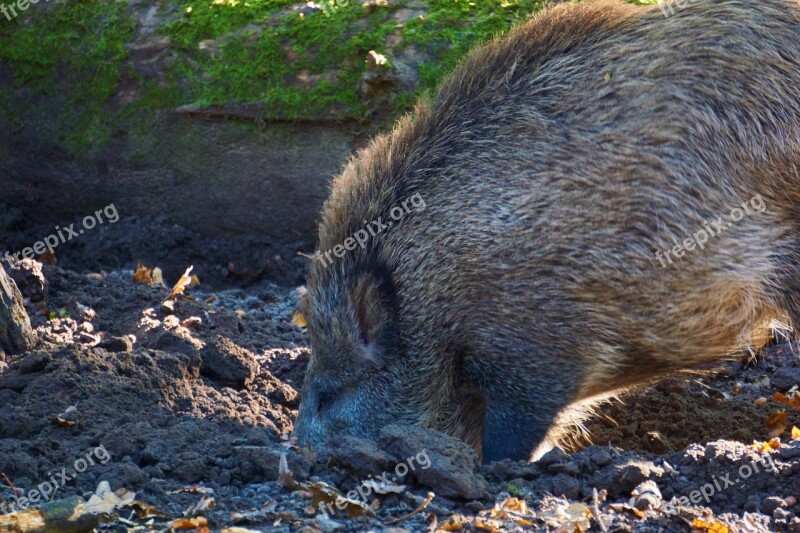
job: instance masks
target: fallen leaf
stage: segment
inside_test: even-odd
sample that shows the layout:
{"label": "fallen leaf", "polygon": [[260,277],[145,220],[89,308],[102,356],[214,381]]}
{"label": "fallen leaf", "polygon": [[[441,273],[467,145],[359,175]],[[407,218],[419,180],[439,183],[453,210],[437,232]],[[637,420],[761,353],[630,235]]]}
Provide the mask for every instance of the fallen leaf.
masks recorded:
{"label": "fallen leaf", "polygon": [[774,393],[771,399],[774,402],[781,403],[788,406],[792,409],[800,409],[800,391],[794,391],[789,397],[779,392]]}
{"label": "fallen leaf", "polygon": [[458,515],[455,515],[450,517],[441,525],[439,529],[445,531],[449,532],[456,531],[460,531],[464,526],[464,521],[462,516]]}
{"label": "fallen leaf", "polygon": [[787,411],[777,411],[764,420],[764,425],[769,431],[769,435],[772,437],[776,437],[783,433],[787,427],[786,420],[788,413]]}
{"label": "fallen leaf", "polygon": [[297,310],[294,310],[291,316],[291,322],[298,327],[302,328],[307,327],[307,321],[303,313]]}
{"label": "fallen leaf", "polygon": [[77,414],[77,404],[67,408],[64,412],[52,418],[51,420],[61,426],[67,428],[71,428],[79,424],[83,424],[85,420],[83,418],[79,418]]}
{"label": "fallen leaf", "polygon": [[151,518],[166,518],[169,516],[155,507],[155,506],[138,501],[133,501],[128,507],[134,509],[136,516],[139,520],[147,520]]}
{"label": "fallen leaf", "polygon": [[513,520],[517,525],[524,526],[532,526],[533,522],[526,517],[528,510],[525,500],[513,497],[510,497],[495,505],[490,514],[491,518],[503,520]]}
{"label": "fallen leaf", "polygon": [[195,516],[209,509],[215,505],[215,499],[207,494],[203,494],[199,501],[192,505],[183,512],[184,516],[187,517]]}
{"label": "fallen leaf", "polygon": [[196,278],[196,276],[191,276],[191,272],[194,266],[189,266],[182,276],[178,280],[173,287],[170,293],[165,301],[173,299],[178,296],[183,294],[186,288],[192,284],[193,284],[193,277],[199,284],[199,279]]}
{"label": "fallen leaf", "polygon": [[187,493],[202,494],[214,494],[214,489],[201,485],[196,485],[192,486],[189,486],[177,489],[169,492],[171,494]]}
{"label": "fallen leaf", "polygon": [[277,507],[277,499],[272,499],[265,503],[259,508],[241,512],[233,512],[231,515],[231,520],[235,523],[257,523],[267,518],[270,514],[274,513]]}
{"label": "fallen leaf", "polygon": [[766,442],[755,441],[751,446],[754,449],[766,454],[771,451],[776,450],[780,448],[780,439],[776,437],[777,438],[773,438]]}
{"label": "fallen leaf", "polygon": [[794,440],[800,440],[800,429],[795,426],[793,426],[791,432],[791,438]]}
{"label": "fallen leaf", "polygon": [[152,269],[146,267],[140,262],[138,262],[136,271],[134,272],[133,279],[136,282],[151,287],[160,286],[165,287],[163,280],[163,275],[161,269],[157,267]]}
{"label": "fallen leaf", "polygon": [[203,517],[198,517],[194,518],[179,518],[172,521],[171,528],[180,530],[187,529],[193,529],[202,528],[201,531],[205,532],[209,531],[206,528],[207,524],[207,520]]}
{"label": "fallen leaf", "polygon": [[483,531],[487,531],[491,533],[500,533],[500,527],[502,524],[496,521],[481,519],[479,518],[474,521],[473,526],[474,524],[475,528]]}
{"label": "fallen leaf", "polygon": [[86,505],[87,512],[94,514],[111,514],[116,510],[127,506],[133,503],[135,498],[135,493],[122,488],[115,491],[111,491],[110,484],[106,481],[101,481],[98,486],[95,492],[89,499]]}
{"label": "fallen leaf", "polygon": [[304,484],[303,488],[311,494],[312,500],[311,506],[316,510],[320,509],[320,503],[329,509],[332,507],[337,510],[344,510],[349,518],[374,515],[372,509],[360,501],[347,499],[344,494],[334,487],[322,481],[318,481],[310,484]]}
{"label": "fallen leaf", "polygon": [[728,533],[728,527],[716,521],[712,522],[706,522],[700,519],[696,518],[691,522],[691,528],[707,531],[711,533]]}

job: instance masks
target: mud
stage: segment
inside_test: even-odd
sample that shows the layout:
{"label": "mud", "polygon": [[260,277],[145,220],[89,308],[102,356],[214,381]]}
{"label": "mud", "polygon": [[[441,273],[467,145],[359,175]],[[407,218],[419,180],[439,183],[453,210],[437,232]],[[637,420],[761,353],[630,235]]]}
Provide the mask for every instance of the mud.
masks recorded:
{"label": "mud", "polygon": [[[790,439],[791,426],[800,426],[800,410],[770,400],[776,391],[790,395],[800,382],[800,361],[796,345],[775,343],[757,356],[738,358],[713,371],[671,378],[603,405],[585,428],[591,436],[579,439],[585,447],[570,454],[555,450],[535,464],[503,462],[480,467],[473,451],[447,436],[417,428],[387,427],[378,443],[337,439],[327,455],[296,447],[288,438],[299,401],[303,370],[309,355],[305,331],[291,321],[305,270],[303,243],[210,242],[165,220],[122,219],[58,250],[57,266],[28,263],[13,273],[23,293],[38,340],[34,351],[21,356],[0,355],[0,470],[9,480],[0,482],[0,498],[6,503],[51,479],[60,483],[53,500],[73,495],[89,496],[101,481],[136,492],[136,499],[164,513],[148,527],[163,531],[201,497],[197,487],[213,490],[214,506],[201,512],[213,532],[235,525],[259,531],[420,531],[461,526],[460,530],[681,531],[724,523],[733,531],[800,531],[800,439]],[[138,260],[163,268],[169,287],[190,263],[202,282],[170,305],[162,305],[170,289],[137,284],[131,277]],[[40,239],[45,229],[11,225],[5,235],[11,248]],[[341,509],[317,497],[322,486],[355,492],[357,503]],[[125,531],[133,527],[118,520],[119,515],[144,525],[131,511],[122,511],[102,526],[105,531]],[[781,443],[755,450],[751,443],[770,440],[770,430],[780,431]],[[403,521],[392,523],[424,504],[424,509]],[[382,479],[367,492],[365,481]],[[94,464],[82,463],[91,452]]]}

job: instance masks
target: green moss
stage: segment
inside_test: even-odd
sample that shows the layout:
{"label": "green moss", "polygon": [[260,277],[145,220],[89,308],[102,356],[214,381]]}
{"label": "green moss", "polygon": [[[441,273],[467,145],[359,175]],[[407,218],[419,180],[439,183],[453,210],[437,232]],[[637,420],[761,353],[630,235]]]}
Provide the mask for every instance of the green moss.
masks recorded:
{"label": "green moss", "polygon": [[509,482],[504,485],[503,490],[513,497],[518,498],[525,498],[526,496],[524,489],[514,484]]}
{"label": "green moss", "polygon": [[[422,47],[430,59],[419,67],[421,82],[417,90],[398,94],[391,100],[396,112],[408,110],[420,92],[433,88],[439,81],[474,44],[483,42],[540,9],[542,0],[484,0],[472,3],[465,0],[432,1],[423,18],[410,19],[400,28],[392,16],[395,10],[408,6],[407,2],[394,3],[390,8],[382,7],[366,10],[355,0],[339,7],[329,16],[322,12],[300,16],[294,12],[277,10],[284,2],[255,2],[251,4],[211,6],[206,2],[191,0],[178,4],[183,18],[169,25],[166,32],[172,41],[184,49],[186,56],[179,66],[185,78],[192,80],[189,95],[193,103],[204,105],[228,102],[265,102],[268,116],[288,118],[314,117],[335,112],[339,117],[362,118],[368,107],[357,92],[358,82],[365,70],[365,58],[370,50],[385,51],[386,37],[399,30],[404,38],[397,50],[410,46]],[[306,89],[293,82],[301,72],[305,75],[328,74],[328,78]],[[200,51],[200,42],[217,38],[222,44],[219,56],[214,56]],[[244,26],[260,23],[264,29],[262,35],[250,36],[238,33]]]}
{"label": "green moss", "polygon": [[14,19],[0,24],[0,60],[10,68],[14,89],[24,89],[34,94],[48,96],[49,108],[33,105],[26,107],[26,102],[11,103],[7,93],[4,98],[10,118],[19,124],[32,122],[44,123],[54,115],[58,118],[59,131],[55,132],[68,147],[79,150],[103,143],[111,136],[113,119],[105,105],[115,92],[120,77],[123,59],[128,55],[124,47],[133,34],[133,25],[125,13],[124,2],[99,2],[92,0],[79,0],[46,5],[34,5]]}
{"label": "green moss", "polygon": [[[426,60],[418,66],[419,85],[393,95],[388,103],[391,117],[408,110],[420,94],[431,91],[471,47],[503,32],[542,8],[545,0],[431,0],[423,10],[420,3],[401,0],[388,7],[364,8],[358,0],[343,1],[329,16],[322,11],[301,16],[288,6],[299,3],[295,0],[163,0],[160,15],[163,19],[159,31],[170,40],[175,56],[159,82],[140,79],[130,65],[125,46],[132,38],[134,25],[125,9],[138,9],[116,0],[53,0],[33,6],[13,21],[0,21],[0,61],[11,69],[15,91],[0,90],[0,108],[17,126],[46,124],[58,117],[51,133],[75,151],[101,147],[118,131],[147,131],[160,112],[184,104],[206,105],[251,102],[264,103],[264,118],[304,119],[324,116],[361,119],[369,114],[373,105],[358,93],[358,84],[367,67],[365,60],[370,49],[385,54],[387,38],[394,35],[396,54],[414,47]],[[123,78],[138,84],[138,96],[119,110],[109,103]],[[400,23],[393,16],[398,10],[414,8],[424,14]],[[629,0],[638,3],[652,3],[656,0]]]}

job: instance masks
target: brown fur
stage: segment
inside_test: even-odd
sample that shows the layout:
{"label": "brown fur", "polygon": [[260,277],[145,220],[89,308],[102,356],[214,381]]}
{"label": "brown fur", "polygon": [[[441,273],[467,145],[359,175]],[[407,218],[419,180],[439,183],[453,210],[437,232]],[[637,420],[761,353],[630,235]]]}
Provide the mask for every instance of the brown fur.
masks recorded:
{"label": "brown fur", "polygon": [[[311,355],[296,432],[301,438],[319,445],[334,428],[370,438],[389,421],[439,428],[477,447],[486,460],[529,457],[560,414],[562,421],[576,404],[735,352],[777,315],[800,325],[800,4],[793,0],[697,0],[667,19],[660,10],[604,1],[556,6],[468,56],[431,99],[353,158],[336,179],[322,215],[319,250],[329,250],[412,195],[419,194],[427,206],[326,267],[315,262],[309,279]],[[668,249],[758,193],[763,197],[767,211],[752,214],[663,269],[654,252]]]}

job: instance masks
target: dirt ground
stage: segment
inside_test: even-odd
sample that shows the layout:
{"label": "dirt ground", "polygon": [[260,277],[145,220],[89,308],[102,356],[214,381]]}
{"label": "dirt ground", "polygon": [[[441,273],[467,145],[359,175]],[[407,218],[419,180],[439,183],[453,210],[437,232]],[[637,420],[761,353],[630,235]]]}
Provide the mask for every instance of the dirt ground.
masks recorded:
{"label": "dirt ground", "polygon": [[[308,250],[297,244],[211,242],[163,220],[123,219],[57,251],[57,265],[28,263],[12,271],[25,299],[39,341],[34,351],[21,356],[0,355],[0,502],[20,504],[19,496],[57,486],[47,504],[77,495],[88,501],[101,482],[135,493],[134,501],[91,519],[85,531],[165,531],[193,524],[215,531],[504,531],[527,530],[558,531],[758,531],[800,532],[800,435],[792,440],[791,427],[800,425],[800,358],[795,344],[776,343],[754,358],[746,356],[707,373],[674,377],[601,406],[585,428],[593,445],[582,437],[583,448],[569,455],[556,449],[535,464],[506,462],[478,466],[474,452],[447,436],[415,428],[388,427],[377,444],[342,437],[325,456],[296,446],[288,437],[299,401],[303,370],[309,356],[306,332],[290,319],[300,294]],[[190,263],[201,281],[173,304],[163,304],[170,288],[144,286],[132,279],[137,260],[162,269],[169,287]],[[46,228],[23,228],[6,209],[4,244],[13,249],[37,239]],[[337,490],[350,494],[350,501],[336,500]]]}

